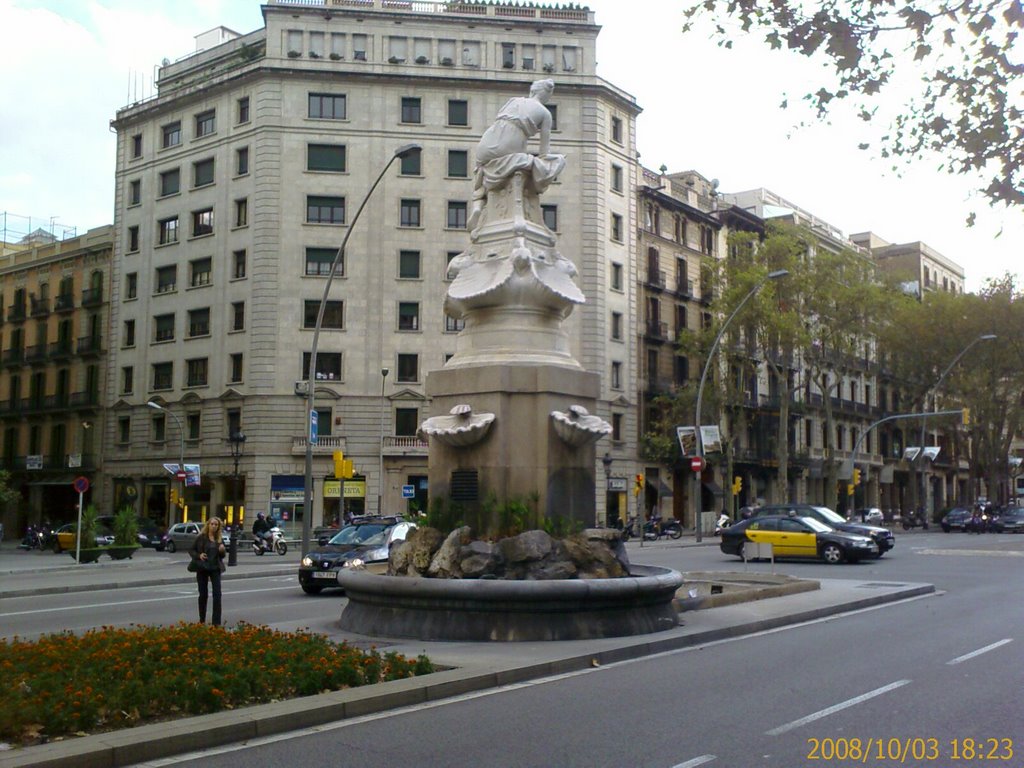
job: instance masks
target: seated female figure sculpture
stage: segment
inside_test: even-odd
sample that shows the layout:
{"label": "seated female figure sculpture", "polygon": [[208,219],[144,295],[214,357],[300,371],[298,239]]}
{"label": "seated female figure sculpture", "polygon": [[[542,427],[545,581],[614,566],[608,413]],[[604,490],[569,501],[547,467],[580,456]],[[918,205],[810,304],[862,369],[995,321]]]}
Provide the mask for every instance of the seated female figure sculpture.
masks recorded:
{"label": "seated female figure sculpture", "polygon": [[[554,80],[544,79],[532,83],[529,97],[516,97],[508,100],[498,113],[494,122],[483,135],[476,149],[473,204],[467,228],[474,229],[483,212],[489,191],[502,188],[516,171],[529,171],[534,190],[539,194],[564,170],[565,156],[550,154],[551,115],[546,106],[554,89]],[[529,140],[539,134],[539,155],[527,153]]]}

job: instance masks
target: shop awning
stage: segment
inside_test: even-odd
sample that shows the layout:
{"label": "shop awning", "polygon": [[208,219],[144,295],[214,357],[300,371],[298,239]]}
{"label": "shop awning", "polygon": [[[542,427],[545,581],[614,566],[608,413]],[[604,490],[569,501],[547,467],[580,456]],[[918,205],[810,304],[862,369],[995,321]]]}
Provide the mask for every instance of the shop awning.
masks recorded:
{"label": "shop awning", "polygon": [[674,495],[672,489],[659,478],[656,485],[649,480],[646,483],[647,488],[651,491],[655,493],[660,497],[670,497]]}
{"label": "shop awning", "polygon": [[703,483],[703,487],[714,495],[716,496],[720,496],[724,495],[723,489],[719,485],[713,481],[706,481]]}

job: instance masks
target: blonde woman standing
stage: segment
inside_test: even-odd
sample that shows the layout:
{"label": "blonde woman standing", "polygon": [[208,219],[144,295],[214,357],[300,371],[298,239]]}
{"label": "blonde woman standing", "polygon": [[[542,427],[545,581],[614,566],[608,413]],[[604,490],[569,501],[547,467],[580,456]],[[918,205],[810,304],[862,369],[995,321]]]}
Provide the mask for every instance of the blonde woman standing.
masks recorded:
{"label": "blonde woman standing", "polygon": [[221,623],[221,574],[225,570],[224,559],[226,553],[222,538],[222,521],[216,517],[211,517],[206,521],[201,532],[196,538],[191,548],[190,553],[197,579],[198,595],[199,623],[205,623],[210,584],[212,583],[213,601],[212,624],[218,627]]}

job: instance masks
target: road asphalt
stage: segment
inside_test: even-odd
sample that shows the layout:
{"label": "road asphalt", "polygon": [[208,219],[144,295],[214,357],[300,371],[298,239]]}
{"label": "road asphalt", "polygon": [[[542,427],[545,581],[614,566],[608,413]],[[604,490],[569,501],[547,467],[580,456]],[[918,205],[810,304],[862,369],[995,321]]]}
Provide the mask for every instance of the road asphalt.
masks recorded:
{"label": "road asphalt", "polygon": [[[573,641],[513,643],[460,643],[371,638],[337,629],[330,638],[410,656],[425,654],[443,671],[420,677],[155,724],[33,746],[0,751],[0,768],[31,766],[46,768],[111,768],[262,737],[397,708],[736,637],[932,593],[934,585],[908,582],[820,579],[820,589],[680,614],[680,626],[650,635]],[[194,576],[185,570],[185,559],[158,558],[145,551],[131,559],[78,565],[65,556],[18,550],[9,542],[0,549],[0,600],[16,597],[192,582]],[[239,554],[238,565],[228,569],[225,578],[234,579],[295,573],[299,554],[294,551],[283,557]],[[701,546],[690,536],[669,546]],[[638,561],[640,552],[630,549],[631,558]],[[717,545],[717,539],[705,539],[704,545]]]}

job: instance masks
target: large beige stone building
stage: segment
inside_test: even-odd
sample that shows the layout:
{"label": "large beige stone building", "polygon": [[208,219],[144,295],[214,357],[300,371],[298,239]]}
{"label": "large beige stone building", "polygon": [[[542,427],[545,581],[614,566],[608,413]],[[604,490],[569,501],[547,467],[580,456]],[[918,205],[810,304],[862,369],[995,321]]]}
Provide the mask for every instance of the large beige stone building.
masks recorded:
{"label": "large beige stone building", "polygon": [[[475,143],[507,98],[525,95],[535,78],[554,78],[552,151],[568,155],[567,171],[543,199],[547,224],[558,233],[561,252],[575,263],[587,302],[568,319],[575,359],[603,377],[599,413],[616,429],[611,442],[597,446],[613,460],[609,482],[635,471],[636,377],[630,322],[637,314],[633,263],[636,233],[635,99],[596,75],[597,24],[591,10],[503,3],[396,3],[368,0],[356,3],[271,2],[263,7],[265,27],[242,36],[221,28],[196,39],[203,50],[160,69],[157,96],[121,109],[112,124],[118,135],[109,369],[104,399],[109,407],[106,498],[137,494],[147,514],[172,521],[183,514],[169,504],[174,481],[162,464],[184,461],[201,465],[201,483],[185,491],[191,515],[220,510],[234,498],[230,437],[241,430],[247,436],[239,466],[241,495],[249,511],[271,511],[294,531],[301,521],[305,419],[297,384],[306,378],[313,326],[330,263],[366,191],[399,146],[416,141],[424,150],[392,165],[353,231],[327,307],[315,371],[320,442],[314,450],[313,525],[334,519],[343,509],[404,512],[403,487],[412,486],[417,502],[426,502],[426,446],[415,434],[426,412],[425,378],[454,352],[458,324],[442,312],[449,260],[466,246]],[[351,459],[364,482],[346,483],[342,503],[330,456],[338,449]],[[600,518],[606,497],[598,493]]]}

